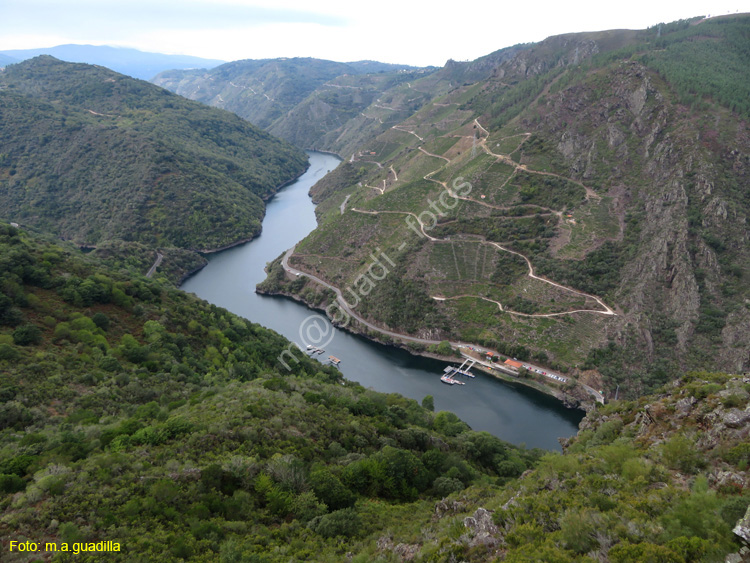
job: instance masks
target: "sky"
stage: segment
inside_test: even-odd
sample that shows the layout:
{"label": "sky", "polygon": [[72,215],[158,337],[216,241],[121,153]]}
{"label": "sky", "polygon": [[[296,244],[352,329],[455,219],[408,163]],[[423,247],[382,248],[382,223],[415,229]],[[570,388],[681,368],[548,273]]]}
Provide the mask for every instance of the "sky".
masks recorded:
{"label": "sky", "polygon": [[39,48],[72,43],[129,47],[157,53],[190,55],[228,61],[251,58],[312,57],[341,61],[373,60],[422,66],[442,66],[448,59],[471,60],[512,44],[534,42],[561,33],[621,28],[642,29],[658,23],[702,15],[717,15],[750,11],[750,0],[675,1],[633,0],[622,2],[565,1],[483,0],[445,3],[399,0],[128,0],[0,0],[0,50]]}

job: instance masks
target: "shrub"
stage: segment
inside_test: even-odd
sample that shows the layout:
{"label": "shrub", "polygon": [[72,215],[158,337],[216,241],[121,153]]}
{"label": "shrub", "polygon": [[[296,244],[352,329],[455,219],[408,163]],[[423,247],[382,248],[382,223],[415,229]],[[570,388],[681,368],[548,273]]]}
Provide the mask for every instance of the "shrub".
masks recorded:
{"label": "shrub", "polygon": [[105,356],[101,358],[99,363],[99,367],[104,370],[108,372],[114,372],[122,370],[122,366],[117,359],[111,356]]}
{"label": "shrub", "polygon": [[98,312],[92,316],[92,320],[97,327],[105,331],[109,329],[109,319],[104,313]]}
{"label": "shrub", "polygon": [[316,517],[308,523],[308,528],[320,535],[324,537],[331,538],[338,536],[343,536],[350,537],[356,535],[361,530],[361,520],[355,510],[351,508],[346,508],[321,516]]}
{"label": "shrub", "polygon": [[19,476],[15,474],[0,474],[0,492],[5,493],[13,493],[23,491],[26,485],[24,480]]}
{"label": "shrub", "polygon": [[750,443],[742,443],[730,449],[724,456],[725,460],[735,465],[745,464],[746,465],[750,464]]}
{"label": "shrub", "polygon": [[339,510],[353,506],[356,499],[355,495],[347,488],[343,484],[340,480],[327,469],[324,468],[310,473],[308,481],[317,498],[326,504],[331,511]]}
{"label": "shrub", "polygon": [[442,476],[435,479],[433,483],[433,488],[436,496],[445,497],[453,493],[458,492],[464,489],[464,486],[460,479]]}
{"label": "shrub", "polygon": [[661,454],[665,464],[674,469],[688,473],[694,473],[705,464],[698,449],[694,447],[694,443],[688,438],[682,435],[676,435],[661,446]]}
{"label": "shrub", "polygon": [[34,325],[30,324],[26,324],[14,329],[13,336],[14,342],[18,345],[25,346],[38,344],[42,339],[42,334],[40,329]]}
{"label": "shrub", "polygon": [[673,563],[684,562],[684,559],[672,550],[666,547],[648,543],[634,544],[622,543],[612,547],[609,552],[609,559],[614,563],[640,563],[646,561],[653,563]]}
{"label": "shrub", "polygon": [[17,360],[20,354],[13,346],[6,344],[0,344],[0,360],[13,361]]}

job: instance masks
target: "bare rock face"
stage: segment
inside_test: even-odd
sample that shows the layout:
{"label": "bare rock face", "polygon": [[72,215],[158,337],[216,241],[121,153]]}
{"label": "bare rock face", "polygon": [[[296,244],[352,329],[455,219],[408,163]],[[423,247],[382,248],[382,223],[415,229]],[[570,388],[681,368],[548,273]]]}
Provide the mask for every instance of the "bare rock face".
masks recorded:
{"label": "bare rock face", "polygon": [[684,398],[677,401],[676,405],[676,410],[679,418],[683,418],[688,415],[696,401],[694,397],[690,396]]}
{"label": "bare rock face", "polygon": [[453,501],[446,499],[436,502],[434,513],[434,519],[437,520],[448,514],[455,514],[466,509],[466,507],[464,503],[457,501]]}
{"label": "bare rock face", "polygon": [[750,420],[750,411],[746,410],[742,411],[736,408],[733,408],[723,415],[722,423],[729,428],[740,428],[746,425]]}
{"label": "bare rock face", "polygon": [[397,555],[402,562],[411,561],[419,554],[420,548],[419,544],[413,544],[399,543],[394,545],[392,538],[384,535],[377,540],[377,546],[380,551],[389,551]]}
{"label": "bare rock face", "polygon": [[733,533],[739,537],[740,539],[746,546],[750,546],[750,508],[749,506],[744,517],[738,521],[734,529],[733,528]]}
{"label": "bare rock face", "polygon": [[709,483],[713,486],[718,488],[726,486],[734,486],[741,489],[747,486],[748,482],[748,477],[746,472],[719,471],[709,475]]}
{"label": "bare rock face", "polygon": [[469,543],[471,547],[482,545],[492,549],[497,547],[501,543],[502,539],[499,529],[494,523],[492,519],[492,513],[484,508],[480,507],[476,511],[473,516],[464,518],[464,526],[470,530],[471,536]]}

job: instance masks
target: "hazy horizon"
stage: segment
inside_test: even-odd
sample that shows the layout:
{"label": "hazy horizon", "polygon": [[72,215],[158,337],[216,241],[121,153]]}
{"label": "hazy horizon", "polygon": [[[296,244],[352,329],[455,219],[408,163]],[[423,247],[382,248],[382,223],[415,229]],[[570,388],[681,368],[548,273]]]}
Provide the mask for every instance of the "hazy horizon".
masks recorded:
{"label": "hazy horizon", "polygon": [[447,10],[386,0],[377,4],[356,4],[335,0],[312,4],[298,0],[221,0],[217,2],[202,0],[148,2],[143,0],[96,2],[92,0],[71,0],[62,5],[52,0],[6,0],[0,8],[0,51],[45,48],[70,44],[129,48],[152,53],[189,56],[230,62],[235,60],[310,57],[343,62],[367,60],[416,66],[443,66],[448,59],[472,60],[510,45],[540,41],[552,35],[612,29],[642,29],[659,23],[703,15],[721,15],[747,10],[740,0],[725,0],[710,4],[699,1],[653,3],[637,0],[618,9],[603,11],[600,4],[588,1],[571,4],[544,2],[533,7],[482,2],[472,4],[465,10]]}

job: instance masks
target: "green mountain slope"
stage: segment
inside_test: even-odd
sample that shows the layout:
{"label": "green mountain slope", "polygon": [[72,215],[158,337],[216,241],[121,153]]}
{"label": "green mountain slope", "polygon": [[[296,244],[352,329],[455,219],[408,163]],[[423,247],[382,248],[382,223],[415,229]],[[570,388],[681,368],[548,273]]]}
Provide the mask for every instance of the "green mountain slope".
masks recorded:
{"label": "green mountain slope", "polygon": [[[617,388],[634,396],[669,380],[685,368],[747,370],[750,363],[748,292],[747,189],[750,142],[747,132],[749,17],[684,21],[640,31],[616,31],[564,35],[467,64],[453,63],[409,86],[418,89],[431,81],[444,89],[407,117],[363,142],[336,175],[311,190],[319,201],[319,228],[298,245],[288,264],[342,290],[360,319],[349,324],[354,330],[389,340],[378,329],[409,335],[429,346],[445,340],[471,343],[552,368],[613,396]],[[264,289],[304,295],[317,304],[316,290],[332,304],[330,291],[285,275],[277,263]],[[379,252],[389,256],[388,276],[366,286],[364,277]],[[558,385],[542,374],[539,380]]]}
{"label": "green mountain slope", "polygon": [[[279,369],[278,356],[292,344],[274,333],[166,285],[108,269],[69,245],[47,242],[10,226],[0,226],[0,521],[4,561],[69,560],[73,557],[130,561],[412,561],[713,561],[742,548],[730,530],[748,507],[748,383],[747,378],[696,372],[640,401],[614,403],[588,414],[577,437],[566,442],[564,455],[517,449],[486,433],[474,432],[449,412],[434,413],[403,397],[377,393],[341,379],[339,372],[305,357],[289,371]],[[119,551],[71,555],[84,543],[117,542]],[[38,551],[11,551],[11,541],[39,543]]]}
{"label": "green mountain slope", "polygon": [[107,269],[68,245],[51,244],[9,226],[0,226],[0,370],[0,527],[5,561],[29,561],[28,553],[9,552],[9,540],[59,543],[118,541],[123,552],[106,554],[117,561],[214,561],[245,557],[271,561],[305,558],[336,560],[347,550],[369,548],[370,537],[409,517],[414,508],[427,516],[435,500],[477,482],[505,482],[533,466],[542,452],[520,450],[486,433],[473,432],[451,413],[435,413],[402,396],[380,394],[342,380],[338,371],[303,356],[290,373],[280,367],[278,357],[292,345],[277,334],[163,284]]}
{"label": "green mountain slope", "polygon": [[345,63],[309,58],[246,60],[230,62],[210,70],[183,71],[179,70],[162,72],[151,81],[182,96],[231,111],[262,128],[267,128],[272,122],[295,106],[320,85],[342,74],[358,74],[356,68]]}
{"label": "green mountain slope", "polygon": [[[398,112],[377,107],[388,103],[381,100],[385,92],[395,91],[400,84],[405,90],[407,83],[419,79],[424,71],[403,72],[339,76],[319,86],[305,98],[269,126],[268,131],[300,147],[318,148],[344,155],[348,147],[361,141],[362,135],[371,136],[380,132],[383,128],[400,121]],[[413,100],[412,108],[421,107],[420,103]],[[422,99],[415,95],[415,100]]]}
{"label": "green mountain slope", "polygon": [[232,115],[183,99],[147,83],[129,78],[100,67],[60,62],[50,57],[41,57],[8,67],[0,77],[0,201],[5,219],[32,226],[88,246],[116,239],[141,242],[151,246],[174,246],[187,249],[213,249],[248,239],[259,233],[266,198],[305,169],[305,154]]}
{"label": "green mountain slope", "polygon": [[[743,410],[749,398],[747,378],[702,372],[688,375],[656,394],[633,402],[616,402],[586,416],[577,437],[569,441],[562,456],[546,455],[534,470],[501,489],[475,487],[435,505],[435,513],[427,531],[390,534],[383,544],[385,554],[398,553],[396,546],[407,544],[418,552],[417,561],[543,561],[548,563],[602,561],[616,563],[726,561],[745,561],[748,551],[749,496],[747,492],[748,414]],[[731,532],[744,535],[743,542]]]}
{"label": "green mountain slope", "polygon": [[[359,141],[365,136],[373,136],[372,126],[382,125],[380,95],[399,85],[409,83],[434,70],[366,61],[344,63],[308,58],[235,61],[208,71],[168,71],[156,76],[152,82],[188,98],[231,111],[276,135],[303,148],[317,148],[343,154],[344,147]],[[410,96],[412,111],[422,105],[418,100],[426,97],[422,94],[418,97]],[[385,120],[392,121],[395,115],[388,115]]]}

